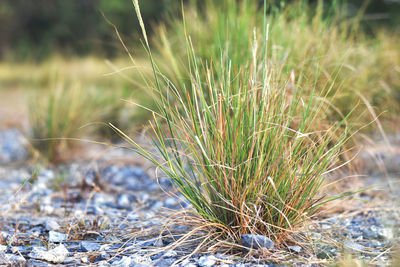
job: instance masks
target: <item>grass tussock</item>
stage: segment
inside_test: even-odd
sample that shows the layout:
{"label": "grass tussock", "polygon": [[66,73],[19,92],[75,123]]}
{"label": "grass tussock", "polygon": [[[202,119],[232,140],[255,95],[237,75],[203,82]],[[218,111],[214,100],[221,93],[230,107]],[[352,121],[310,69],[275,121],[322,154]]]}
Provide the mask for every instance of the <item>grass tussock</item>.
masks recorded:
{"label": "grass tussock", "polygon": [[[51,161],[59,161],[70,152],[69,148],[78,142],[71,139],[85,137],[89,134],[101,140],[113,140],[118,137],[108,125],[109,122],[124,130],[130,130],[135,127],[139,127],[148,118],[148,114],[139,109],[126,108],[127,104],[126,100],[133,100],[145,104],[149,102],[150,97],[145,94],[136,94],[139,85],[132,90],[132,84],[137,84],[138,77],[135,77],[134,71],[127,69],[122,72],[114,65],[127,65],[126,60],[119,59],[112,62],[105,62],[95,58],[71,59],[64,59],[56,56],[36,65],[32,63],[21,64],[17,66],[5,64],[0,64],[0,70],[4,70],[0,75],[3,87],[22,88],[31,96],[28,100],[28,116],[31,132],[32,144],[45,158]],[[125,79],[121,79],[120,73]]]}
{"label": "grass tussock", "polygon": [[78,138],[84,136],[85,132],[89,127],[82,127],[93,121],[96,107],[92,100],[92,91],[81,87],[79,83],[70,83],[59,80],[49,90],[38,92],[29,99],[29,120],[31,128],[32,144],[48,159],[52,161],[58,161],[62,159],[67,150],[72,144],[71,138]]}
{"label": "grass tussock", "polygon": [[[224,53],[226,48],[221,44],[221,57],[203,60],[196,56],[196,45],[189,35],[185,35],[185,48],[190,64],[188,79],[183,87],[181,83],[176,84],[160,72],[152,55],[145,29],[142,24],[144,40],[154,71],[154,80],[147,81],[152,90],[158,109],[153,112],[154,119],[151,125],[156,153],[146,150],[122,132],[116,129],[122,135],[135,147],[137,152],[155,164],[174,181],[179,190],[193,206],[195,210],[210,226],[223,234],[229,241],[240,242],[242,234],[251,233],[266,235],[276,241],[282,241],[292,230],[314,214],[327,199],[319,194],[326,174],[333,167],[346,139],[346,131],[339,131],[345,121],[333,123],[320,131],[315,131],[314,124],[329,108],[323,98],[331,91],[330,87],[316,89],[319,84],[312,84],[310,89],[302,87],[303,72],[292,71],[288,79],[282,73],[282,65],[275,62],[269,48],[267,20],[263,19],[262,28],[255,31],[251,38],[251,52],[246,62],[233,66],[234,59]],[[141,21],[138,1],[134,1],[139,20]],[[215,65],[211,60],[220,61]],[[319,73],[316,67],[315,76]]]}

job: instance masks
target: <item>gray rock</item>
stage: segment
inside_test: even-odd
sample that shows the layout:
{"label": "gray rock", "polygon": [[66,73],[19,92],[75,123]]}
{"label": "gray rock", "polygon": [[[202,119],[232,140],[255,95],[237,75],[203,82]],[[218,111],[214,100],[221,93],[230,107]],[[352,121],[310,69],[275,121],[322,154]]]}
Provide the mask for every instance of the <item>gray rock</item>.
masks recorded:
{"label": "gray rock", "polygon": [[120,167],[119,166],[111,165],[102,170],[101,175],[104,181],[112,183],[116,185],[124,185],[127,187],[133,186],[133,188],[126,188],[132,190],[139,190],[138,178],[142,177],[144,174],[143,168],[136,166],[130,166],[128,165]]}
{"label": "gray rock", "polygon": [[19,130],[15,129],[9,129],[0,132],[0,165],[8,164],[14,161],[18,161],[23,160],[27,158],[29,154],[27,148],[28,142],[24,136],[23,136]]}
{"label": "gray rock", "polygon": [[85,257],[81,257],[80,261],[83,263],[89,263],[89,260],[87,256],[83,256]]}
{"label": "gray rock", "polygon": [[146,202],[149,198],[150,200],[150,195],[148,193],[141,191],[140,191],[138,195],[139,195],[138,197],[141,202]]}
{"label": "gray rock", "polygon": [[21,256],[12,254],[0,253],[0,266],[13,266],[24,265],[26,262],[25,258]]}
{"label": "gray rock", "polygon": [[59,224],[54,220],[53,219],[49,219],[47,220],[46,220],[45,224],[46,230],[50,231],[53,230],[57,230],[61,228]]}
{"label": "gray rock", "polygon": [[63,262],[63,265],[70,266],[80,266],[81,264],[81,262],[79,258],[69,257]]}
{"label": "gray rock", "polygon": [[2,253],[6,251],[7,251],[7,246],[1,245],[0,246],[0,253]]}
{"label": "gray rock", "polygon": [[366,228],[367,229],[362,229],[362,234],[364,238],[369,239],[376,239],[378,237],[378,233],[375,228],[376,227],[372,228],[372,226],[370,229]]}
{"label": "gray rock", "polygon": [[324,245],[319,247],[317,253],[317,257],[320,259],[331,259],[335,257],[337,253],[337,252],[336,248],[330,245]]}
{"label": "gray rock", "polygon": [[130,209],[132,207],[132,203],[136,202],[136,197],[134,195],[126,194],[122,194],[118,197],[117,202],[117,207],[119,208]]}
{"label": "gray rock", "polygon": [[152,258],[143,256],[135,254],[131,256],[132,264],[134,264],[134,266],[152,266],[151,262],[153,261],[150,259]]}
{"label": "gray rock", "polygon": [[173,187],[173,181],[172,183],[171,178],[167,177],[160,177],[159,179],[158,177],[158,182],[160,186],[164,189],[170,188]]}
{"label": "gray rock", "polygon": [[353,252],[361,252],[365,250],[365,248],[364,246],[359,244],[352,241],[345,241],[343,244],[343,248],[348,251]]}
{"label": "gray rock", "polygon": [[[96,259],[96,261],[100,261],[107,260],[111,257],[110,254],[109,254],[105,252],[101,252],[101,253]],[[101,251],[101,248],[100,249]]]}
{"label": "gray rock", "polygon": [[266,236],[249,234],[244,234],[241,236],[242,240],[242,245],[248,248],[258,249],[261,248],[265,248],[270,249],[274,247],[274,242]]}
{"label": "gray rock", "polygon": [[157,238],[159,239],[154,240],[153,246],[156,247],[163,247],[164,245],[163,239],[161,238]]}
{"label": "gray rock", "polygon": [[132,261],[132,259],[130,257],[124,256],[122,258],[111,263],[113,264],[110,265],[115,266],[127,266],[131,265]]}
{"label": "gray rock", "polygon": [[[161,259],[154,264],[155,267],[168,267],[173,266],[173,264],[178,260],[175,258],[167,258],[165,259]],[[152,264],[153,266],[153,261]]]}
{"label": "gray rock", "polygon": [[45,248],[41,247],[34,247],[31,253],[28,254],[29,257],[35,259],[42,260],[54,263],[60,263],[64,262],[67,257],[69,252],[68,251],[65,247],[66,246],[62,245],[62,244],[50,250],[46,250]]}
{"label": "gray rock", "polygon": [[44,213],[49,215],[54,213],[55,209],[53,206],[49,205],[41,205],[40,207],[40,211],[42,211]]}
{"label": "gray rock", "polygon": [[288,248],[288,251],[295,253],[300,253],[302,249],[302,247],[295,245],[297,246],[290,246],[286,247]]}
{"label": "gray rock", "polygon": [[167,198],[164,202],[164,206],[167,208],[176,208],[178,205],[179,204],[177,199],[176,198],[172,196],[172,197]]}
{"label": "gray rock", "polygon": [[86,241],[82,241],[80,245],[81,248],[83,252],[90,252],[99,250],[101,246],[99,246],[101,245],[95,242]]}
{"label": "gray rock", "polygon": [[203,256],[198,260],[198,264],[202,267],[210,267],[215,265],[216,263],[215,257],[209,256]]}
{"label": "gray rock", "polygon": [[382,247],[382,244],[376,241],[372,241],[368,242],[364,245],[365,247],[374,248]]}
{"label": "gray rock", "polygon": [[159,209],[163,208],[164,204],[163,206],[163,202],[156,200],[156,202],[155,200],[151,206],[151,209],[154,210],[161,210]]}
{"label": "gray rock", "polygon": [[168,250],[164,255],[164,257],[173,257],[177,256],[177,252],[173,250]]}
{"label": "gray rock", "polygon": [[31,259],[27,261],[27,266],[42,267],[46,267],[55,266],[52,264],[50,264],[46,262],[32,259]]}
{"label": "gray rock", "polygon": [[84,180],[85,184],[89,186],[93,186],[94,188],[97,178],[97,172],[93,169],[89,169],[86,173],[84,177]]}
{"label": "gray rock", "polygon": [[97,266],[101,267],[110,266],[111,266],[110,262],[109,264],[108,261],[99,261],[98,263],[97,261]]}
{"label": "gray rock", "polygon": [[25,255],[32,251],[32,247],[20,246],[16,247],[12,247],[11,249],[11,252],[14,254],[20,254]]}
{"label": "gray rock", "polygon": [[378,236],[379,238],[385,240],[383,239],[390,240],[394,238],[394,236],[393,229],[389,228],[385,228],[381,229],[378,233]]}
{"label": "gray rock", "polygon": [[66,241],[68,238],[68,234],[66,234],[54,231],[50,231],[49,234],[49,242],[54,243],[58,243]]}
{"label": "gray rock", "polygon": [[128,195],[126,194],[122,194],[118,197],[117,204],[120,206],[126,207],[130,205],[131,203]]}
{"label": "gray rock", "polygon": [[110,262],[109,264],[108,261],[102,260],[104,261],[101,261],[97,262],[97,266],[102,267],[107,266],[111,266]]}

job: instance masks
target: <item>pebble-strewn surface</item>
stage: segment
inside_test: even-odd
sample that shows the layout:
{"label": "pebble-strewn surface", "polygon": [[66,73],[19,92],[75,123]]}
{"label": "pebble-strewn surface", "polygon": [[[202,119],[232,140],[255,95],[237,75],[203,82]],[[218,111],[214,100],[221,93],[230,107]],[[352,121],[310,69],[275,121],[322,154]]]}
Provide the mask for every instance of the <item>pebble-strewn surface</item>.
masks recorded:
{"label": "pebble-strewn surface", "polygon": [[[149,176],[144,168],[131,162],[101,160],[60,165],[53,168],[38,168],[27,161],[22,164],[9,164],[16,161],[20,162],[26,158],[25,144],[18,131],[13,130],[6,133],[0,133],[0,144],[15,143],[0,146],[3,161],[0,164],[0,266],[46,266],[57,265],[80,266],[90,265],[105,266],[170,266],[183,256],[190,254],[190,248],[183,246],[179,246],[172,250],[161,251],[178,237],[189,230],[186,226],[172,226],[172,232],[161,237],[150,234],[149,229],[160,229],[166,222],[161,213],[167,209],[178,211],[191,208],[182,197],[170,195],[175,191],[172,183],[168,178],[162,177],[157,180]],[[360,199],[347,214],[333,213],[311,225],[299,235],[305,240],[312,240],[312,245],[293,244],[278,251],[273,242],[265,237],[246,235],[242,237],[243,247],[265,249],[275,255],[282,255],[282,264],[257,260],[254,255],[244,259],[237,255],[211,254],[195,254],[177,265],[182,266],[306,266],[321,266],[330,261],[334,261],[346,254],[353,254],[355,258],[381,265],[388,265],[391,259],[391,248],[399,242],[397,233],[400,229],[400,213],[396,205],[396,197],[391,194],[400,179],[399,174],[393,173],[390,188],[385,177],[368,177],[368,184],[382,184],[380,194],[371,194],[367,192],[357,195]],[[155,249],[160,249],[157,253],[148,254]],[[378,205],[372,205],[375,201]]]}

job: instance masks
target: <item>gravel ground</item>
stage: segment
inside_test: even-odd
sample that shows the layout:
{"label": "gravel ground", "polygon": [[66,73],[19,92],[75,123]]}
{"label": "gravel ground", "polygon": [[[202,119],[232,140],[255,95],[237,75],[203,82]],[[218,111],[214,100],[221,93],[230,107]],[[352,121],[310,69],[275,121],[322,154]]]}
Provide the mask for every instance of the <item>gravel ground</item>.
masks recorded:
{"label": "gravel ground", "polygon": [[[7,130],[0,133],[0,266],[48,266],[57,265],[80,266],[88,265],[105,266],[170,266],[179,259],[190,254],[194,247],[181,245],[173,249],[165,249],[175,240],[191,230],[188,226],[169,224],[170,233],[158,234],[166,222],[165,211],[181,211],[191,208],[182,197],[170,195],[175,191],[170,180],[164,176],[157,180],[143,165],[131,161],[115,160],[114,155],[90,161],[82,161],[46,168],[39,168],[27,160],[29,154],[23,136],[16,130]],[[246,247],[245,241],[260,240],[260,251],[251,250],[245,259],[239,255],[228,255],[216,252],[196,254],[186,258],[179,266],[323,266],[349,255],[358,260],[384,266],[390,264],[392,248],[399,240],[397,233],[400,229],[400,212],[397,205],[400,173],[389,159],[392,173],[387,176],[379,175],[373,167],[365,179],[360,179],[363,185],[374,186],[380,189],[357,194],[357,199],[353,199],[347,207],[340,207],[306,226],[295,235],[298,240],[308,240],[308,244],[300,243],[277,249],[272,242],[264,237],[248,236],[242,240]],[[119,157],[130,159],[132,155],[124,151],[118,151]],[[260,260],[260,254],[269,256]]]}

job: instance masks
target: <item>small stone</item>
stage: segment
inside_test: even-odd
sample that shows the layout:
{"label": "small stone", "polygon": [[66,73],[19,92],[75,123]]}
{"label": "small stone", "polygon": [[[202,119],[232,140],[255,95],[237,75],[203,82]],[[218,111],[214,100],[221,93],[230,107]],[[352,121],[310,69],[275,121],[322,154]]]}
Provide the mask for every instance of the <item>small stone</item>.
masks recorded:
{"label": "small stone", "polygon": [[352,252],[361,252],[365,250],[365,248],[364,246],[359,244],[352,241],[345,241],[343,245],[344,249]]}
{"label": "small stone", "polygon": [[80,266],[81,264],[81,262],[79,258],[69,257],[63,262],[63,265],[68,266]]}
{"label": "small stone", "polygon": [[11,249],[11,252],[14,254],[21,254],[25,255],[32,251],[32,247],[20,246],[16,247],[12,247]]}
{"label": "small stone", "polygon": [[382,228],[380,232],[379,230],[378,236],[379,238],[385,240],[383,239],[390,240],[394,238],[394,236],[393,229],[389,228],[384,228],[383,230]]}
{"label": "small stone", "polygon": [[375,248],[382,247],[382,244],[381,244],[377,242],[372,240],[372,241],[366,243],[365,246],[366,247],[371,248]]}
{"label": "small stone", "polygon": [[103,252],[95,259],[95,263],[96,262],[107,260],[111,257],[110,254]]}
{"label": "small stone", "polygon": [[148,266],[151,262],[151,258],[150,257],[146,257],[138,255],[132,255],[131,258],[132,261],[137,265],[141,264],[146,265]]}
{"label": "small stone", "polygon": [[85,257],[81,257],[81,262],[84,263],[88,263],[89,261],[87,256],[83,256]]}
{"label": "small stone", "polygon": [[111,263],[113,264],[110,265],[115,266],[129,266],[131,265],[132,259],[130,257],[124,256],[122,258]]}
{"label": "small stone", "polygon": [[363,229],[362,232],[363,237],[367,238],[368,239],[376,239],[378,237],[378,233],[375,228],[376,227],[372,227],[369,229]]}
{"label": "small stone", "polygon": [[43,213],[48,214],[53,214],[55,210],[55,208],[53,206],[49,205],[44,205],[40,206],[40,209]]}
{"label": "small stone", "polygon": [[2,253],[6,251],[7,251],[7,246],[1,245],[0,246],[0,253]]}
{"label": "small stone", "polygon": [[244,234],[240,237],[242,237],[242,242],[243,246],[248,247],[246,248],[251,248],[255,249],[264,248],[270,249],[274,247],[274,242],[266,236],[249,234]]}
{"label": "small stone", "polygon": [[66,234],[54,231],[50,231],[49,234],[49,242],[54,243],[58,243],[66,241],[68,238],[68,234]]}
{"label": "small stone", "polygon": [[378,227],[382,225],[380,223],[375,216],[371,216],[373,217],[368,218],[368,224],[371,225],[378,226]]}
{"label": "small stone", "polygon": [[160,239],[156,239],[154,242],[153,246],[158,247],[163,247],[164,245],[162,238],[158,238]]}
{"label": "small stone", "polygon": [[168,198],[164,201],[164,205],[167,209],[168,208],[172,209],[177,207],[178,206],[178,202],[176,198],[174,197],[170,197]]}
{"label": "small stone", "polygon": [[288,251],[295,253],[300,253],[302,249],[302,247],[295,245],[297,246],[290,246],[286,247],[288,248]]}
{"label": "small stone", "polygon": [[61,228],[60,226],[55,220],[49,219],[50,220],[46,220],[45,226],[48,231],[55,230],[57,230]]}
{"label": "small stone", "polygon": [[25,258],[19,255],[9,254],[0,253],[0,266],[13,266],[24,265],[26,262]]}
{"label": "small stone", "polygon": [[144,192],[140,191],[139,194],[139,200],[142,202],[146,202],[150,197],[150,195]]}
{"label": "small stone", "polygon": [[51,267],[55,265],[46,262],[33,259],[31,259],[26,262],[27,267],[28,266],[41,267]]}
{"label": "small stone", "polygon": [[215,265],[216,263],[215,257],[209,256],[203,256],[199,258],[198,264],[202,267],[210,267]]}
{"label": "small stone", "polygon": [[322,238],[322,234],[316,232],[312,232],[310,235],[313,239],[317,240],[321,240]]}
{"label": "small stone", "polygon": [[336,251],[335,247],[334,247],[330,245],[326,245],[322,246],[318,249],[317,256],[320,259],[331,259],[335,257],[336,255]]}
{"label": "small stone", "polygon": [[355,230],[350,232],[349,231],[349,235],[353,238],[351,239],[356,239],[361,237],[362,239],[363,233],[361,231]]}
{"label": "small stone", "polygon": [[100,244],[99,244],[95,242],[86,241],[82,241],[80,245],[81,248],[83,252],[90,252],[97,251],[101,248]]}
{"label": "small stone", "polygon": [[131,208],[132,204],[132,203],[136,201],[136,199],[134,195],[122,194],[118,197],[117,202],[117,207],[120,208],[128,209]]}
{"label": "small stone", "polygon": [[0,132],[0,165],[5,165],[15,161],[20,161],[26,159],[29,153],[27,148],[28,146],[28,142],[24,136],[23,136],[19,130],[15,129],[9,129]]}
{"label": "small stone", "polygon": [[88,170],[85,175],[84,178],[85,185],[94,187],[97,179],[97,172],[93,169],[92,168]]}
{"label": "small stone", "polygon": [[161,201],[156,200],[156,202],[155,200],[151,206],[151,209],[154,210],[161,210],[159,209],[163,208],[164,205],[163,204]]}
{"label": "small stone", "polygon": [[188,266],[190,263],[189,258],[188,260],[187,258],[183,260],[180,264],[180,266]]}
{"label": "small stone", "polygon": [[177,252],[173,250],[171,250],[167,251],[164,255],[164,257],[173,257],[177,256]]}
{"label": "small stone", "polygon": [[167,258],[161,259],[154,264],[155,267],[169,267],[174,265],[174,264],[177,260],[178,259],[171,257],[173,258]]}
{"label": "small stone", "polygon": [[97,266],[100,267],[110,266],[112,265],[107,262],[109,261],[104,260],[103,261],[97,262]]}
{"label": "small stone", "polygon": [[109,244],[104,244],[100,246],[99,251],[105,251],[110,249],[111,245]]}
{"label": "small stone", "polygon": [[320,223],[320,227],[324,230],[327,230],[331,228],[332,227],[331,224],[327,223]]}
{"label": "small stone", "polygon": [[54,263],[62,263],[67,257],[69,252],[68,251],[65,247],[66,246],[62,245],[62,244],[50,250],[47,250],[41,247],[34,247],[31,253],[28,254],[29,257],[34,259],[43,260]]}
{"label": "small stone", "polygon": [[159,185],[163,188],[161,189],[165,189],[173,187],[173,183],[169,177],[160,177],[158,180]]}
{"label": "small stone", "polygon": [[105,168],[101,173],[101,175],[104,181],[112,183],[116,185],[124,185],[125,189],[132,190],[139,190],[140,186],[137,179],[141,177],[145,174],[142,168],[137,166],[128,166],[130,165],[120,167],[111,165]]}

